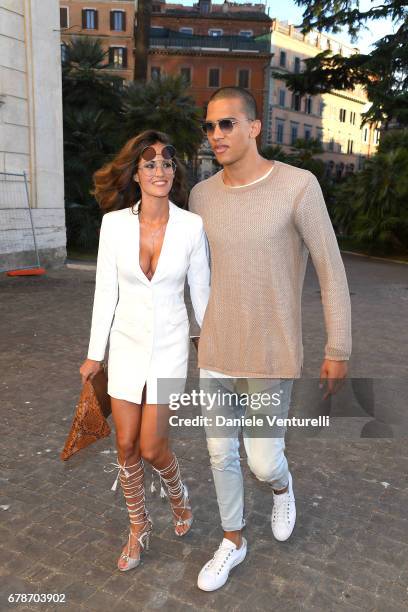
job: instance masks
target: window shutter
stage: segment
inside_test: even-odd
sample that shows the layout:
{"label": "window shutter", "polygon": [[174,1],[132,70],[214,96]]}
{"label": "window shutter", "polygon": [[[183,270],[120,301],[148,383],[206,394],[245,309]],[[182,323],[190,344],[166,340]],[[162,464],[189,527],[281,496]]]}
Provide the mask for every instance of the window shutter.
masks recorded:
{"label": "window shutter", "polygon": [[123,48],[123,67],[126,68],[127,68],[128,62],[128,50],[127,48]]}
{"label": "window shutter", "polygon": [[110,30],[113,30],[114,28],[114,18],[115,14],[114,11],[110,11]]}
{"label": "window shutter", "polygon": [[96,9],[94,12],[94,22],[95,30],[99,29],[98,28],[98,12]]}
{"label": "window shutter", "polygon": [[127,16],[126,12],[123,12],[122,14],[123,18],[122,25],[123,26],[122,29],[124,31],[126,31],[126,16]]}
{"label": "window shutter", "polygon": [[114,59],[114,49],[110,47],[109,50],[109,65],[113,65]]}
{"label": "window shutter", "polygon": [[82,9],[82,29],[86,29],[86,10],[84,9]]}

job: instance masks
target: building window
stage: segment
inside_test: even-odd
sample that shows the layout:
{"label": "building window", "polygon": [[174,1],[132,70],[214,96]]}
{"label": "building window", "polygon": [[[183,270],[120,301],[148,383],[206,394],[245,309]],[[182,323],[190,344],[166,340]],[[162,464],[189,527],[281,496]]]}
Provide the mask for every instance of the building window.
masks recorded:
{"label": "building window", "polygon": [[223,30],[221,29],[209,29],[208,32],[209,35],[212,36],[222,36],[223,34]]}
{"label": "building window", "polygon": [[60,27],[63,28],[68,28],[69,24],[68,12],[68,8],[66,7],[60,7]]}
{"label": "building window", "polygon": [[249,70],[247,69],[240,69],[238,72],[238,86],[244,88],[249,88]]}
{"label": "building window", "polygon": [[318,127],[317,130],[317,141],[321,144],[323,144],[323,129]]}
{"label": "building window", "polygon": [[300,71],[300,59],[299,57],[295,57],[294,62],[294,71],[295,73],[299,73]]}
{"label": "building window", "polygon": [[322,116],[323,116],[323,112],[325,104],[323,101],[320,101],[319,106],[319,115]]}
{"label": "building window", "polygon": [[328,150],[332,152],[334,152],[334,138],[331,138],[328,144]]}
{"label": "building window", "polygon": [[340,122],[345,122],[346,120],[346,109],[342,109],[341,107],[339,114],[339,118]]}
{"label": "building window", "polygon": [[304,136],[306,141],[311,139],[312,137],[312,126],[305,125],[304,130]]}
{"label": "building window", "polygon": [[209,71],[209,87],[219,87],[220,79],[220,72],[219,68],[210,68]]}
{"label": "building window", "polygon": [[279,144],[283,144],[284,140],[284,122],[281,120],[276,120],[276,142]]}
{"label": "building window", "polygon": [[300,111],[301,107],[301,98],[300,94],[297,94],[293,93],[292,96],[292,109],[296,111]]}
{"label": "building window", "polygon": [[251,30],[240,30],[239,33],[240,36],[251,37],[253,36],[253,31]]}
{"label": "building window", "polygon": [[286,91],[285,89],[280,89],[279,92],[279,106],[284,107],[285,107],[285,103]]}
{"label": "building window", "polygon": [[210,12],[210,8],[211,0],[205,1],[199,1],[198,5],[201,14],[206,14]]}
{"label": "building window", "polygon": [[152,80],[156,80],[160,79],[161,69],[161,68],[156,66],[152,66],[151,69],[151,78]]}
{"label": "building window", "polygon": [[364,143],[367,143],[368,139],[368,128],[365,128],[363,133],[363,137]]}
{"label": "building window", "polygon": [[280,51],[280,55],[279,64],[281,67],[285,67],[286,65],[286,52],[284,51]]}
{"label": "building window", "polygon": [[94,9],[82,9],[82,29],[89,29],[98,30],[98,11]]}
{"label": "building window", "polygon": [[378,144],[380,140],[380,132],[381,131],[377,130],[375,132],[375,143]]}
{"label": "building window", "polygon": [[312,114],[312,104],[313,104],[311,95],[305,98],[305,112],[308,114]]}
{"label": "building window", "polygon": [[357,112],[350,112],[350,123],[354,125],[355,125],[356,113]]}
{"label": "building window", "polygon": [[193,28],[191,27],[181,27],[179,30],[180,33],[184,34],[193,35]]}
{"label": "building window", "polygon": [[110,47],[109,52],[109,64],[116,69],[123,69],[127,67],[127,47]]}
{"label": "building window", "polygon": [[68,48],[67,44],[63,43],[61,43],[61,62],[64,63],[68,61]]}
{"label": "building window", "polygon": [[110,13],[110,29],[113,31],[126,31],[126,15],[125,11],[113,10]]}
{"label": "building window", "polygon": [[185,83],[189,85],[191,84],[191,68],[189,67],[182,67],[180,70],[180,74]]}
{"label": "building window", "polygon": [[298,138],[298,124],[291,124],[291,145],[294,145],[296,141]]}

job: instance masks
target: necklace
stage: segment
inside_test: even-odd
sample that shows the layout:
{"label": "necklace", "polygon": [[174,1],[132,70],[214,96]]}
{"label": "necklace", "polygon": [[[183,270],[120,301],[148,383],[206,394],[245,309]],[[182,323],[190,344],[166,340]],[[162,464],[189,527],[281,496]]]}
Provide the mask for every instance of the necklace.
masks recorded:
{"label": "necklace", "polygon": [[[167,220],[163,223],[155,230],[153,232],[150,230],[148,230],[151,238],[153,239],[153,243],[154,242],[154,238],[158,235],[167,224],[168,222],[168,217]],[[141,218],[140,221],[140,222],[146,224]]]}

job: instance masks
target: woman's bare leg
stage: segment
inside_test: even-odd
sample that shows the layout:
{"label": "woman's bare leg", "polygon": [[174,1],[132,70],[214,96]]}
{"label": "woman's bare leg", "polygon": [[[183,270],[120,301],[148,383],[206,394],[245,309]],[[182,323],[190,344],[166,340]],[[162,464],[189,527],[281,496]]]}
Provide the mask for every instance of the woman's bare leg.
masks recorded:
{"label": "woman's bare leg", "polygon": [[[191,510],[187,508],[183,508],[183,501],[184,497],[180,477],[177,459],[171,449],[169,442],[169,417],[171,412],[168,406],[162,405],[147,404],[143,406],[142,415],[140,437],[140,450],[141,456],[153,466],[158,471],[162,470],[162,476],[170,483],[171,491],[175,492],[173,495],[169,491],[169,500],[173,507],[174,513],[177,517],[183,520],[191,518],[192,514]],[[186,525],[177,525],[176,530],[179,535],[183,535],[190,528]]]}
{"label": "woman's bare leg", "polygon": [[[142,410],[141,405],[111,397],[112,413],[116,434],[116,443],[118,454],[118,463],[126,468],[128,472],[120,471],[119,478],[125,497],[128,509],[130,522],[130,538],[124,547],[122,552],[130,557],[139,557],[140,543],[136,537],[146,528],[147,518],[144,505],[144,483],[143,464],[140,453],[140,441],[141,419]],[[118,568],[126,568],[128,562],[121,557],[118,562]]]}

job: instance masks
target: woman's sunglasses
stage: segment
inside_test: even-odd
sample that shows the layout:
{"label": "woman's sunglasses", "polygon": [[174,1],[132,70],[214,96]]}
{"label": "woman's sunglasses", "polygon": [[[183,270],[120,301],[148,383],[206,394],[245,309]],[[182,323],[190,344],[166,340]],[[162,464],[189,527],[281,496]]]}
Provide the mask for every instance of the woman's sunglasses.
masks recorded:
{"label": "woman's sunglasses", "polygon": [[[150,161],[154,159],[158,153],[153,146],[148,146],[141,152],[141,156],[145,161]],[[163,158],[167,160],[173,158],[176,154],[176,150],[174,146],[170,145],[165,145],[160,153]]]}
{"label": "woman's sunglasses", "polygon": [[[239,120],[230,118],[225,118],[214,122],[208,121],[202,122],[201,125],[202,129],[206,135],[210,135],[214,133],[217,123],[223,134],[227,134],[231,133],[236,123],[239,123]],[[248,121],[253,121],[253,119],[245,119]]]}

